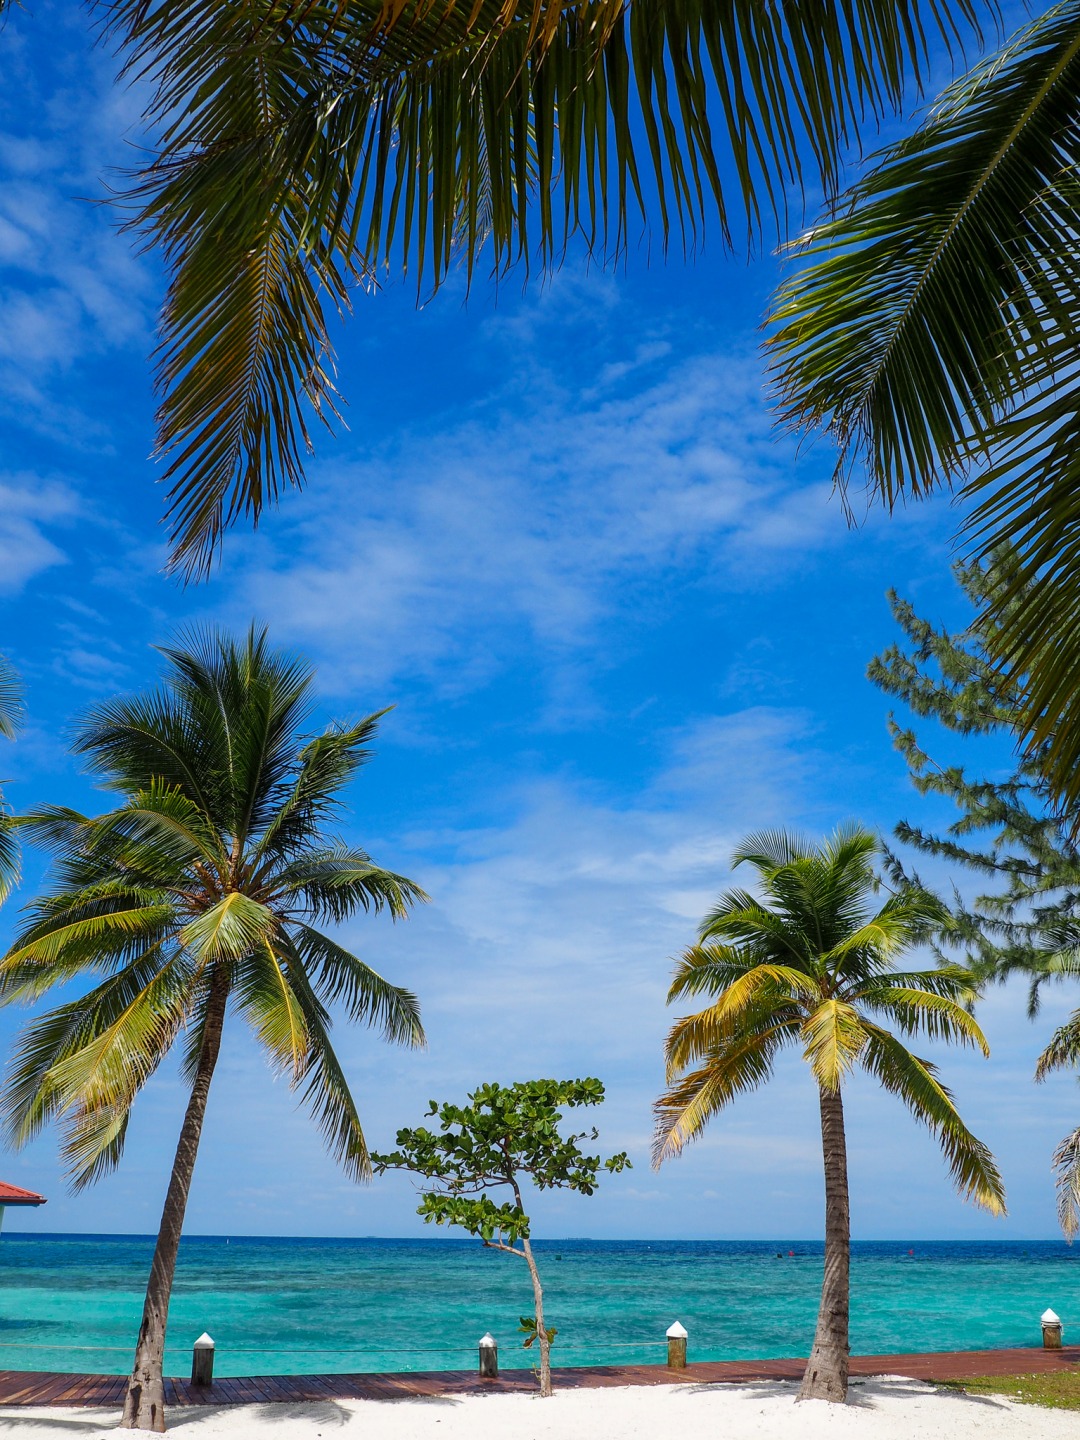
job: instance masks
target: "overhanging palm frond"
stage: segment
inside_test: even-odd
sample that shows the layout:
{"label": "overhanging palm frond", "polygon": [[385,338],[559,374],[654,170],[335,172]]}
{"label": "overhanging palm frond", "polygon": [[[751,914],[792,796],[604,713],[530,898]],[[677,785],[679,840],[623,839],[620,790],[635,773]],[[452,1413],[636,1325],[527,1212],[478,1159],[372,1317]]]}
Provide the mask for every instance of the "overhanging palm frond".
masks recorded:
{"label": "overhanging palm frond", "polygon": [[136,230],[164,252],[172,274],[159,359],[159,452],[166,460],[176,564],[195,574],[205,569],[226,527],[242,514],[254,521],[282,488],[302,481],[307,415],[333,416],[335,403],[325,308],[346,309],[349,287],[390,257],[415,270],[419,285],[440,283],[459,249],[470,274],[486,241],[497,272],[519,259],[551,263],[574,233],[590,248],[618,254],[634,222],[654,208],[662,237],[674,230],[690,241],[713,214],[722,238],[782,223],[790,190],[836,187],[841,162],[865,118],[889,113],[928,72],[927,32],[952,44],[980,13],[971,0],[855,0],[849,5],[761,0],[598,0],[566,7],[539,0],[481,0],[465,9],[450,0],[317,0],[302,6],[113,0],[108,15],[131,68],[153,89],[148,118],[160,133],[158,153],[130,185]]}
{"label": "overhanging palm frond", "polygon": [[988,653],[1025,684],[1021,722],[1035,744],[1048,746],[1048,771],[1059,794],[1070,802],[1080,795],[1080,716],[1073,679],[1080,665],[1080,449],[1074,340],[1080,308],[1080,271],[1073,242],[1080,220],[1080,5],[1074,0],[1052,8],[950,91],[917,134],[886,152],[840,213],[810,232],[804,252],[809,263],[780,290],[772,341],[786,416],[798,426],[826,427],[840,446],[839,474],[865,461],[872,489],[889,504],[947,483],[960,485],[971,505],[967,540],[983,557],[1005,543],[1017,558],[1011,583],[989,602]]}

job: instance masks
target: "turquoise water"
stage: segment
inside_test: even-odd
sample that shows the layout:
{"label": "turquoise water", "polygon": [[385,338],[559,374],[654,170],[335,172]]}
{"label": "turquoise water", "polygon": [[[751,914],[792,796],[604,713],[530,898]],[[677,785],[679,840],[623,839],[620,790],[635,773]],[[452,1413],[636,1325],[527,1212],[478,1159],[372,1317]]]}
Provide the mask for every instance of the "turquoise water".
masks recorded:
{"label": "turquoise water", "polygon": [[[206,1329],[217,1342],[216,1373],[222,1375],[472,1367],[478,1338],[488,1329],[497,1337],[504,1369],[532,1363],[515,1330],[532,1297],[524,1264],[465,1240],[335,1240],[195,1237],[183,1240],[170,1319],[167,1373],[189,1372],[191,1342]],[[692,1360],[805,1355],[812,1337],[822,1265],[820,1245],[782,1242],[614,1242],[567,1240],[536,1243],[545,1286],[548,1323],[558,1328],[554,1359],[564,1364],[659,1362],[664,1354],[664,1330],[677,1318],[687,1327]],[[1080,1340],[1080,1253],[1059,1242],[1007,1244],[857,1242],[852,1251],[852,1345],[857,1353],[1016,1347],[1039,1343],[1039,1314],[1050,1305],[1064,1320],[1066,1342]],[[153,1243],[151,1237],[7,1235],[0,1242],[0,1368],[124,1372],[130,1360]]]}

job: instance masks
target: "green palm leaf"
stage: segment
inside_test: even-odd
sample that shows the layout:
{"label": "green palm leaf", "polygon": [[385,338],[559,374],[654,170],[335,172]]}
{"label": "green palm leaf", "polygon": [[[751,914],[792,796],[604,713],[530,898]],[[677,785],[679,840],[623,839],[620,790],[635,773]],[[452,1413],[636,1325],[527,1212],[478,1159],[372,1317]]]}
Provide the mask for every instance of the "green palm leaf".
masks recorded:
{"label": "green palm leaf", "polygon": [[825,426],[840,446],[839,474],[864,461],[872,489],[889,504],[952,483],[969,503],[966,539],[983,556],[1006,544],[1016,556],[1011,582],[989,601],[989,656],[1023,682],[1020,723],[1035,744],[1048,746],[1048,772],[1058,793],[1070,802],[1080,794],[1080,718],[1073,680],[1080,662],[1080,479],[1073,337],[1080,308],[1080,272],[1071,238],[1080,220],[1080,126],[1080,6],[1073,2],[1054,6],[948,92],[916,135],[885,152],[845,206],[806,237],[806,265],[780,290],[772,342],[788,418],[799,426]]}
{"label": "green palm leaf", "polygon": [[1072,1241],[1080,1229],[1080,1128],[1067,1135],[1055,1149],[1052,1160],[1056,1181],[1056,1191],[1059,1222],[1067,1240]]}
{"label": "green palm leaf", "polygon": [[938,1081],[933,1064],[912,1055],[889,1031],[864,1021],[867,1038],[861,1057],[862,1063],[888,1091],[902,1099],[916,1119],[925,1125],[937,1139],[948,1164],[953,1180],[963,1195],[994,1214],[1005,1214],[1005,1195],[1003,1181],[990,1150],[967,1129],[956,1110],[951,1093]]}
{"label": "green palm leaf", "polygon": [[938,0],[854,0],[845,6],[763,0],[605,0],[560,7],[533,0],[480,0],[472,7],[414,0],[320,0],[298,7],[119,0],[108,8],[113,32],[152,96],[146,117],[158,136],[156,151],[128,187],[135,231],[164,255],[170,274],[159,363],[159,453],[165,460],[176,565],[203,572],[226,527],[242,515],[256,523],[265,506],[302,479],[310,416],[332,419],[337,407],[326,313],[348,309],[351,287],[388,261],[414,272],[419,287],[439,285],[459,253],[470,276],[486,244],[496,273],[518,260],[551,264],[575,235],[588,250],[618,256],[638,221],[654,217],[665,245],[670,233],[690,244],[712,217],[724,242],[784,224],[789,192],[836,188],[842,162],[864,120],[891,112],[927,72],[927,30],[951,45],[978,13],[969,0],[947,7]]}

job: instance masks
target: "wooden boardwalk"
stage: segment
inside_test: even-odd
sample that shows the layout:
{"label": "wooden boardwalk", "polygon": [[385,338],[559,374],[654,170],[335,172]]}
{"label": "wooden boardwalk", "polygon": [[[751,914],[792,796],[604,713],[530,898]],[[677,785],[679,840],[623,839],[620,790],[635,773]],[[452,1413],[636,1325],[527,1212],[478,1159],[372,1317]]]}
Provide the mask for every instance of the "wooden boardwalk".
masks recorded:
{"label": "wooden boardwalk", "polygon": [[[497,1380],[481,1381],[473,1371],[385,1373],[221,1378],[209,1387],[194,1386],[188,1381],[174,1378],[166,1380],[166,1399],[170,1406],[221,1406],[343,1400],[394,1400],[535,1391],[535,1381],[529,1371],[507,1371]],[[1080,1365],[1080,1346],[1060,1350],[1026,1349],[851,1357],[852,1376],[891,1374],[922,1380],[959,1380],[981,1375],[1049,1372]],[[609,1366],[557,1369],[553,1376],[556,1388],[569,1389],[647,1385],[744,1383],[772,1379],[799,1380],[806,1361],[799,1359],[697,1363],[680,1372],[659,1365]],[[127,1377],[43,1372],[0,1371],[0,1406],[77,1406],[120,1407]]]}

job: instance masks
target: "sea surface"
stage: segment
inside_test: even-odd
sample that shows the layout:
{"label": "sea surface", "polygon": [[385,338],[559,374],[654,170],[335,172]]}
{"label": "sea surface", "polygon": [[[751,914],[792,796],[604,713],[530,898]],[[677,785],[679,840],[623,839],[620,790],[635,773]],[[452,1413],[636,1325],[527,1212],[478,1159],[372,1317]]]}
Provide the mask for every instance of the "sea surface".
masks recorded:
{"label": "sea surface", "polygon": [[[530,1367],[533,1352],[522,1350],[517,1322],[531,1309],[531,1289],[524,1263],[466,1240],[301,1239],[190,1237],[183,1240],[170,1316],[166,1374],[189,1373],[191,1343],[205,1330],[215,1339],[217,1375],[472,1368],[479,1337],[489,1330],[499,1343],[502,1368]],[[822,1246],[803,1242],[631,1242],[582,1240],[535,1242],[546,1295],[547,1322],[558,1329],[552,1360],[562,1364],[661,1363],[665,1354],[664,1330],[676,1319],[688,1328],[690,1360],[796,1356],[807,1353],[812,1337],[822,1270]],[[1080,1253],[1061,1242],[976,1243],[858,1242],[852,1248],[852,1349],[857,1353],[939,1351],[1039,1345],[1041,1312],[1051,1306],[1064,1321],[1066,1343],[1080,1341]],[[130,1363],[153,1246],[153,1237],[7,1234],[0,1239],[0,1368],[123,1373]]]}

